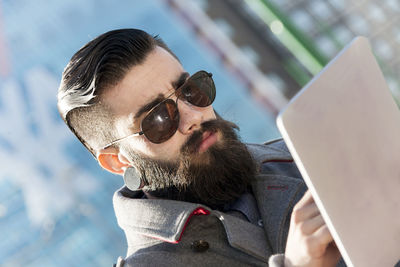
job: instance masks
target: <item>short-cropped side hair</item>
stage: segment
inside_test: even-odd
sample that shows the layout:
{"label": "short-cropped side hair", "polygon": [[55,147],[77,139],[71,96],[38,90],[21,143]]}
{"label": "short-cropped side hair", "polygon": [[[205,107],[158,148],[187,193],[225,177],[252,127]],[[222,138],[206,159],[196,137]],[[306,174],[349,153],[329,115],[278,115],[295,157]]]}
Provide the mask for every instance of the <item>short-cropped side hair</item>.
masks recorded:
{"label": "short-cropped side hair", "polygon": [[156,46],[160,46],[176,57],[159,36],[152,36],[142,30],[134,29],[120,29],[107,32],[94,39],[85,45],[74,54],[64,70],[58,92],[58,109],[61,116],[70,129],[87,149],[95,156],[96,149],[109,142],[115,138],[113,119],[113,115],[110,108],[105,105],[101,100],[102,93],[107,89],[112,87],[122,80],[126,74],[133,66],[141,64],[146,58],[148,54],[154,50]]}

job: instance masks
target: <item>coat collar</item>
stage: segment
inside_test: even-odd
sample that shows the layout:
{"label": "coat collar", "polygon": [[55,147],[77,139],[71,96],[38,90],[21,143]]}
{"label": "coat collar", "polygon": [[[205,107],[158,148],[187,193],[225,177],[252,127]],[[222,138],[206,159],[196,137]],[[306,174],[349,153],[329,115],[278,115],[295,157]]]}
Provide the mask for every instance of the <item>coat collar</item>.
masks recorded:
{"label": "coat collar", "polygon": [[203,205],[185,202],[161,199],[137,199],[129,197],[125,194],[129,192],[125,187],[115,193],[113,199],[115,212],[119,226],[127,233],[128,243],[133,242],[130,238],[137,240],[138,236],[149,237],[171,243],[179,243],[186,226],[192,216],[206,215],[211,216],[216,216],[221,222],[224,227],[229,244],[233,247],[266,262],[271,254],[271,250],[265,238],[265,233],[263,229],[236,217],[209,208]]}
{"label": "coat collar", "polygon": [[263,164],[267,162],[274,161],[294,161],[286,146],[282,139],[277,139],[264,144],[265,145],[259,144],[246,144],[247,148],[252,155],[259,168]]}
{"label": "coat collar", "polygon": [[180,239],[187,221],[194,215],[208,215],[211,209],[203,205],[186,202],[161,199],[150,199],[132,198],[131,192],[125,186],[114,194],[113,200],[114,208],[119,226],[124,230],[128,228],[135,233],[165,241],[171,243],[178,243]]}

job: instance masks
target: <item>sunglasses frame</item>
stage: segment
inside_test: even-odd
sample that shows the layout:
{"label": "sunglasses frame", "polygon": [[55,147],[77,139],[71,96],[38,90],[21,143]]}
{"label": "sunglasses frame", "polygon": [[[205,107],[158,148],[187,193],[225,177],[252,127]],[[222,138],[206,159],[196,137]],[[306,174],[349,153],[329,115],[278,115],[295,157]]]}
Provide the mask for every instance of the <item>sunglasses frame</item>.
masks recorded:
{"label": "sunglasses frame", "polygon": [[[141,123],[141,131],[119,138],[113,141],[102,147],[102,149],[105,149],[115,144],[132,137],[144,135],[146,136],[142,128],[142,123],[144,119],[145,118],[155,109],[162,104],[169,100],[170,100],[174,101],[170,98],[174,95],[176,95],[175,105],[178,110],[178,100],[179,99],[180,99],[193,105],[185,99],[181,99],[180,96],[182,95],[179,90],[183,88],[191,78],[200,73],[204,73],[211,78],[213,74],[203,70],[200,70],[191,76],[178,88],[172,93],[169,95],[163,100],[148,111],[144,117]],[[210,105],[204,106],[205,107],[210,106],[213,102],[215,99],[215,94],[214,97],[211,101]],[[214,95],[215,93],[215,85],[213,80],[212,82],[214,85]],[[150,141],[151,142],[157,144],[156,142]],[[161,143],[165,142],[164,140],[163,142],[159,142]],[[177,131],[175,130],[174,134]],[[179,115],[179,111],[178,111],[178,115]]]}

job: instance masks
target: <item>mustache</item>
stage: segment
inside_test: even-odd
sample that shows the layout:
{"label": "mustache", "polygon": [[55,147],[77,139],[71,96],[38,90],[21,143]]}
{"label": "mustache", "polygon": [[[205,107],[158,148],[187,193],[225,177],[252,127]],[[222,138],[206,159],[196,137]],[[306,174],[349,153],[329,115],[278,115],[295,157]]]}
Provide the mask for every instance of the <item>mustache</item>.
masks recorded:
{"label": "mustache", "polygon": [[208,131],[214,133],[219,131],[222,133],[229,132],[227,131],[232,129],[239,130],[239,126],[232,122],[223,119],[217,118],[217,119],[206,121],[200,124],[200,129],[195,131],[186,141],[182,146],[180,150],[181,154],[192,154],[197,152],[201,143],[203,139],[203,133]]}

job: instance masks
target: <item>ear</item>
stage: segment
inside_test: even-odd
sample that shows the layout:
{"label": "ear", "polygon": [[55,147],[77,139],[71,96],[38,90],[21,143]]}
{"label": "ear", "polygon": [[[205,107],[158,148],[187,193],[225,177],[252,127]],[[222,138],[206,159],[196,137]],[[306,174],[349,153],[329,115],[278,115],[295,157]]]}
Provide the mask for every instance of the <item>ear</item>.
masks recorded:
{"label": "ear", "polygon": [[100,166],[111,173],[118,174],[122,175],[127,167],[131,166],[130,165],[124,156],[120,157],[118,151],[112,148],[107,148],[109,149],[105,149],[98,151],[97,155],[97,159]]}

